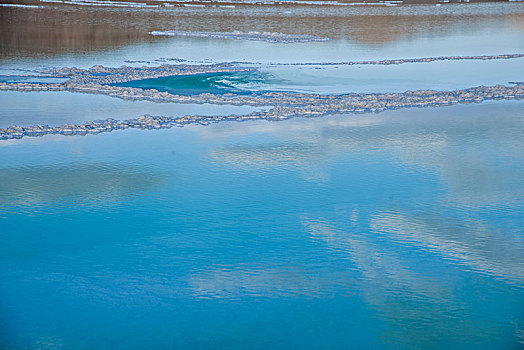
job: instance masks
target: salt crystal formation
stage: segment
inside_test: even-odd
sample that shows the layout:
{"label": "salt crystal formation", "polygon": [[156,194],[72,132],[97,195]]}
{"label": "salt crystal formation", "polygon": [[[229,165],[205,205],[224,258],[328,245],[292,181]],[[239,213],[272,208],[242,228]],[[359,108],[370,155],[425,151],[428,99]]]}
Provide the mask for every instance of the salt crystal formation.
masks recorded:
{"label": "salt crystal formation", "polygon": [[[117,68],[94,66],[86,70],[73,67],[54,69],[45,72],[47,77],[56,78],[69,78],[64,82],[52,83],[4,82],[0,83],[0,90],[29,91],[68,91],[107,95],[128,100],[146,100],[156,102],[189,103],[268,107],[268,109],[243,115],[211,116],[202,116],[198,115],[179,117],[145,115],[135,119],[120,121],[109,119],[76,125],[69,124],[53,127],[42,125],[25,127],[17,126],[0,129],[0,139],[13,139],[28,136],[42,136],[50,134],[71,135],[84,135],[130,128],[156,129],[161,128],[179,127],[189,124],[206,124],[229,120],[240,121],[262,119],[275,121],[298,117],[317,117],[328,114],[347,113],[378,112],[391,109],[418,107],[439,106],[504,99],[524,99],[524,82],[512,82],[512,86],[499,85],[493,86],[481,86],[468,89],[449,91],[421,90],[398,93],[352,93],[333,95],[285,92],[254,92],[250,94],[216,94],[206,93],[190,95],[180,95],[154,89],[147,89],[119,86],[113,84],[137,80],[179,75],[240,72],[255,70],[251,68],[236,67],[230,64],[196,65],[173,65],[165,64],[158,67],[133,67],[123,66]],[[374,61],[367,64],[395,64],[454,59],[505,59],[522,57],[521,53],[512,55],[447,57]]]}
{"label": "salt crystal formation", "polygon": [[258,32],[254,31],[246,32],[235,31],[231,32],[197,32],[175,31],[153,31],[148,34],[156,36],[168,36],[191,37],[211,38],[240,40],[257,41],[263,41],[273,43],[298,43],[320,41],[327,41],[332,39],[307,35],[299,35],[278,33],[266,32]]}

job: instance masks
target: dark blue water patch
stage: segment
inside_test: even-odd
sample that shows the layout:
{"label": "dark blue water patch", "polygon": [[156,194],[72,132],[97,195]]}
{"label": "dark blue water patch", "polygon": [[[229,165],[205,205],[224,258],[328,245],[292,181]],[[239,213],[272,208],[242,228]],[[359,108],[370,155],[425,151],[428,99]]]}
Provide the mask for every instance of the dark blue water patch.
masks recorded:
{"label": "dark blue water patch", "polygon": [[243,94],[250,94],[254,92],[269,92],[271,84],[280,83],[282,82],[269,74],[259,72],[249,71],[247,72],[222,72],[172,76],[131,81],[127,82],[112,84],[112,86],[118,86],[148,89],[155,89],[162,92],[167,92],[180,95],[191,95],[207,93],[216,94],[224,94],[228,93]]}

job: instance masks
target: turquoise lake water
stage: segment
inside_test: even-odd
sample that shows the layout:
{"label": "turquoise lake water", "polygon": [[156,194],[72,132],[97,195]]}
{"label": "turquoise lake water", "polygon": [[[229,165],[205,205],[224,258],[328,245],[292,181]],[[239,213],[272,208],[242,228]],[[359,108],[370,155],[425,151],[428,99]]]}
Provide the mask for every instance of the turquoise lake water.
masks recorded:
{"label": "turquoise lake water", "polygon": [[334,66],[257,66],[254,72],[200,74],[189,76],[176,76],[132,81],[115,85],[155,89],[183,95],[206,93],[220,94],[229,93],[242,94],[252,92],[280,91],[331,94],[341,94],[350,92],[403,92],[407,90],[425,89],[448,90],[462,89],[474,86],[502,84],[506,85],[517,77],[524,76],[524,57],[519,59],[484,61],[479,60],[449,61],[426,63],[416,63],[388,66],[380,65]]}
{"label": "turquoise lake water", "polygon": [[156,131],[129,130],[82,137],[51,136],[1,142],[0,191],[0,281],[0,339],[7,348],[280,348],[402,348],[518,348],[524,343],[524,242],[521,231],[524,224],[524,103],[510,101],[434,108],[270,122],[224,123]]}
{"label": "turquoise lake water", "polygon": [[218,73],[213,73],[173,76],[139,80],[134,80],[129,82],[113,84],[119,86],[135,87],[145,89],[155,89],[159,91],[166,91],[173,94],[184,95],[192,95],[205,93],[218,94],[234,93],[237,94],[249,94],[253,91],[260,91],[264,86],[268,89],[275,84],[283,83],[283,81],[279,80],[267,73],[264,74],[258,71],[246,71],[248,72]]}
{"label": "turquoise lake water", "polygon": [[[30,137],[0,141],[0,349],[522,349],[524,344],[524,100],[515,100],[369,113],[336,115],[280,121],[224,122],[158,130],[129,129],[95,135]],[[394,65],[300,65],[309,62],[321,63],[457,55],[493,55],[524,52],[524,3],[490,3],[361,7],[261,6],[229,8],[110,8],[42,3],[42,8],[0,7],[0,64],[0,81],[50,82],[49,77],[38,77],[39,71],[61,66],[87,68],[97,64],[113,67],[186,63],[196,64],[238,61],[232,65],[251,68],[252,72],[161,78],[130,82],[125,84],[185,94],[261,91],[283,91],[334,94],[354,92],[386,92],[422,89],[452,90],[524,80],[524,60],[448,61]],[[159,103],[80,93],[0,91],[0,126],[77,123],[107,118],[130,119],[145,114],[172,116],[245,114],[270,107]],[[329,41],[291,44],[206,38],[149,36],[152,30],[272,32],[329,37]]]}

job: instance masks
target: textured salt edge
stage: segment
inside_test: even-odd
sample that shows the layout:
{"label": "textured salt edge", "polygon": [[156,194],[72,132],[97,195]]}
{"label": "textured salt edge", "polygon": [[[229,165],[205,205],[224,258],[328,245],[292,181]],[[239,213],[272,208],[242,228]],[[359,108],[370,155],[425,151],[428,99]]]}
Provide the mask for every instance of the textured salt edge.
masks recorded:
{"label": "textured salt edge", "polygon": [[[245,120],[256,119],[279,120],[303,116],[314,117],[328,114],[348,112],[377,112],[389,109],[450,105],[460,103],[502,99],[524,99],[524,84],[515,81],[512,87],[501,85],[487,87],[482,86],[469,89],[450,91],[420,90],[401,93],[353,93],[338,95],[328,95],[280,92],[253,93],[249,95],[239,95],[230,93],[219,95],[207,93],[196,95],[178,95],[156,90],[116,86],[109,85],[114,83],[165,76],[199,74],[217,72],[238,72],[255,70],[250,68],[235,67],[231,64],[197,65],[170,65],[166,64],[159,67],[133,67],[123,66],[117,68],[94,66],[87,70],[67,67],[45,71],[48,77],[66,77],[70,79],[65,82],[57,83],[0,83],[0,90],[21,91],[66,91],[99,94],[130,100],[144,100],[159,102],[241,105],[271,107],[269,111],[255,112],[244,115],[215,116],[151,117],[120,121],[111,119],[78,125],[65,125],[57,127],[50,127],[46,125],[23,127],[18,126],[0,129],[0,139],[9,139],[27,136],[41,136],[49,134],[89,134],[128,128],[164,128],[192,123],[204,124],[226,120]],[[490,56],[469,56],[469,59],[488,59],[522,57],[521,54]],[[449,57],[438,57],[434,60],[449,59]]]}
{"label": "textured salt edge", "polygon": [[190,37],[225,39],[256,41],[262,41],[274,43],[297,43],[308,42],[325,41],[332,40],[329,38],[312,36],[308,35],[300,35],[288,34],[273,32],[242,32],[238,31],[230,32],[198,32],[176,31],[153,31],[148,34],[155,36],[167,36]]}
{"label": "textured salt edge", "polygon": [[32,5],[18,4],[0,4],[0,7],[6,7],[23,8],[29,8],[33,9],[44,8],[43,6]]}
{"label": "textured salt edge", "polygon": [[94,6],[113,7],[136,8],[157,8],[162,6],[160,5],[150,5],[146,3],[132,2],[121,2],[105,0],[104,1],[90,0],[40,0],[40,2],[45,3],[51,3],[72,5],[83,6]]}
{"label": "textured salt edge", "polygon": [[463,56],[439,56],[433,57],[411,58],[376,60],[358,61],[336,62],[314,62],[292,63],[270,63],[274,66],[326,66],[349,65],[395,65],[411,63],[427,63],[439,61],[451,61],[474,60],[499,60],[523,58],[524,54],[516,54],[485,55]]}
{"label": "textured salt edge", "polygon": [[110,119],[89,122],[82,124],[67,124],[55,127],[43,125],[24,127],[17,126],[0,129],[0,140],[18,139],[29,136],[35,137],[49,135],[80,135],[95,134],[131,128],[142,129],[156,129],[178,127],[190,124],[197,124],[206,125],[223,121],[271,120],[276,121],[299,117],[318,117],[329,114],[350,113],[379,112],[386,110],[419,107],[435,107],[474,102],[478,103],[490,100],[515,99],[519,100],[524,98],[524,84],[519,84],[512,87],[502,85],[490,86],[481,86],[468,89],[449,91],[420,90],[401,93],[351,94],[330,96],[309,94],[290,95],[282,94],[277,94],[280,98],[273,101],[280,103],[267,111],[259,111],[243,115],[211,116],[203,116],[197,115],[181,117],[152,116],[146,115],[133,119],[121,121]]}

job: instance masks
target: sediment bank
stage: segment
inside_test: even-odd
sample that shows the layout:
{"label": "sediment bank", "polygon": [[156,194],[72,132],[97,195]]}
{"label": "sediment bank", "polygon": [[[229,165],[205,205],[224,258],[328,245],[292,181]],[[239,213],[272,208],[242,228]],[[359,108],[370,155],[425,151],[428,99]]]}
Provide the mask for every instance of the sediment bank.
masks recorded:
{"label": "sediment bank", "polygon": [[115,67],[105,67],[100,65],[96,65],[88,69],[82,69],[74,67],[66,67],[42,71],[41,73],[51,77],[70,78],[64,84],[68,86],[81,85],[90,85],[94,84],[105,85],[130,81],[180,75],[191,75],[215,73],[225,73],[251,71],[255,69],[235,66],[231,63],[220,63],[218,64],[193,65],[185,64],[165,64],[158,66],[152,66],[132,67],[127,66]]}
{"label": "sediment bank", "polygon": [[275,98],[274,102],[281,102],[269,110],[242,115],[212,116],[202,116],[198,115],[178,117],[144,115],[134,119],[119,121],[111,118],[82,124],[67,124],[55,127],[43,125],[24,127],[18,126],[0,129],[0,140],[17,139],[29,136],[42,136],[51,134],[60,135],[80,135],[95,134],[131,128],[152,129],[179,127],[190,124],[208,124],[223,121],[269,120],[274,121],[289,119],[295,117],[318,117],[326,114],[376,112],[393,109],[420,107],[436,107],[462,103],[481,102],[489,100],[512,99],[524,99],[524,84],[518,84],[512,87],[503,85],[489,86],[481,86],[463,90],[445,91],[422,90],[399,93],[367,94],[348,94],[335,96],[313,95],[300,94],[300,97],[292,95],[292,104],[283,95],[287,94],[277,94],[281,99]]}
{"label": "sediment bank", "polygon": [[[167,64],[157,67],[132,67],[124,66],[116,68],[99,66],[94,66],[89,69],[67,68],[53,69],[45,72],[47,77],[69,79],[58,83],[48,83],[0,82],[0,90],[19,91],[64,91],[101,94],[128,100],[142,100],[161,102],[267,107],[268,110],[255,112],[243,115],[207,116],[194,115],[182,117],[154,116],[147,115],[134,119],[120,121],[113,119],[108,119],[76,125],[70,124],[54,127],[43,125],[25,127],[17,126],[0,129],[0,139],[11,139],[29,136],[41,136],[50,134],[73,135],[83,135],[129,128],[157,129],[198,123],[206,124],[227,120],[243,121],[256,119],[281,120],[296,117],[318,117],[326,114],[343,113],[378,112],[391,109],[418,107],[438,106],[503,99],[524,99],[524,83],[514,81],[513,86],[500,85],[492,86],[480,86],[467,89],[448,91],[421,90],[398,93],[352,93],[333,95],[326,95],[310,93],[274,92],[256,92],[245,94],[236,94],[232,93],[218,94],[205,93],[192,95],[180,95],[154,89],[144,89],[112,85],[118,83],[169,76],[214,73],[224,73],[250,71],[255,69],[236,66],[231,63],[206,65]],[[505,59],[524,56],[519,54],[512,55],[482,56],[456,56],[421,59],[406,59],[402,61],[455,59],[457,57],[464,59]],[[369,61],[379,64],[398,64],[387,61]]]}
{"label": "sediment bank", "polygon": [[384,60],[370,60],[358,61],[336,62],[322,62],[318,63],[314,62],[292,63],[274,63],[271,65],[282,66],[325,66],[348,65],[395,65],[411,63],[427,63],[441,61],[452,61],[475,60],[504,60],[524,57],[524,54],[503,54],[499,55],[487,55],[465,56],[442,56],[419,58],[388,59]]}

